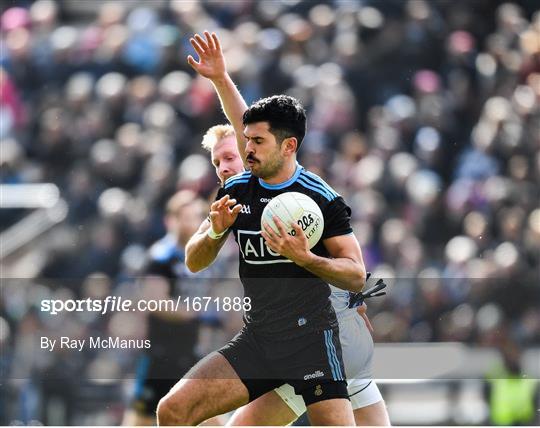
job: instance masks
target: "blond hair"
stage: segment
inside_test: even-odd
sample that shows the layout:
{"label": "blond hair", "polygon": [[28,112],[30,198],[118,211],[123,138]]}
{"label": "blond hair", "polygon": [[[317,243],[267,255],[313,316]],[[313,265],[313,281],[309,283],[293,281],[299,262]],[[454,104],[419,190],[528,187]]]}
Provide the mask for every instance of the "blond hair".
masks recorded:
{"label": "blond hair", "polygon": [[221,125],[216,125],[208,129],[202,140],[202,147],[207,150],[211,152],[214,147],[217,143],[223,139],[231,136],[235,136],[235,132],[233,127],[229,124],[219,124]]}

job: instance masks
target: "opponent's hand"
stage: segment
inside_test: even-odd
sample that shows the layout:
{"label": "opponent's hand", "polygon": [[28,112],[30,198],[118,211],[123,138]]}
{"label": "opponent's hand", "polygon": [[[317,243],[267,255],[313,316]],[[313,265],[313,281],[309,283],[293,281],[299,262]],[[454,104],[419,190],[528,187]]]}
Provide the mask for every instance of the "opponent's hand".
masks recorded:
{"label": "opponent's hand", "polygon": [[367,306],[365,302],[361,304],[363,305],[358,306],[357,309],[358,314],[362,317],[368,329],[372,334],[374,331],[373,327],[367,315]]}
{"label": "opponent's hand", "polygon": [[261,234],[265,240],[268,246],[272,251],[276,252],[301,266],[306,262],[310,254],[309,243],[299,224],[293,223],[292,226],[295,232],[294,236],[288,234],[283,224],[276,215],[273,218],[279,233],[276,233],[269,225],[265,224]]}
{"label": "opponent's hand", "polygon": [[208,31],[204,31],[205,40],[198,34],[196,34],[189,40],[199,57],[198,63],[190,54],[187,58],[188,62],[197,73],[211,80],[219,78],[225,75],[226,71],[226,65],[225,60],[218,37],[215,33],[210,34]]}
{"label": "opponent's hand", "polygon": [[238,215],[242,208],[242,204],[236,204],[236,199],[230,199],[230,195],[226,195],[211,205],[210,210],[209,217],[213,231],[217,234],[220,234],[233,225]]}

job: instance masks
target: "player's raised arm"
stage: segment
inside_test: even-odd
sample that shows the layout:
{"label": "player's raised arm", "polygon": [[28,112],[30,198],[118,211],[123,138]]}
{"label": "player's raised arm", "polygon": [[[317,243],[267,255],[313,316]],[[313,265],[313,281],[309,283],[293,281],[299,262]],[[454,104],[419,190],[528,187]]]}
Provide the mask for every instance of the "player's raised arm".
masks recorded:
{"label": "player's raised arm", "polygon": [[190,41],[200,60],[196,61],[190,54],[187,59],[188,63],[201,75],[211,80],[215,88],[221,103],[225,115],[233,126],[236,135],[239,152],[245,165],[245,141],[243,131],[242,116],[248,107],[228,73],[227,74],[225,59],[221,47],[220,42],[216,34],[205,31],[203,37],[196,33]]}
{"label": "player's raised arm", "polygon": [[211,205],[209,216],[201,225],[199,229],[191,238],[186,246],[186,265],[191,272],[197,272],[202,270],[209,266],[215,259],[228,235],[228,229],[235,221],[242,207],[240,204],[236,204],[236,200],[229,198],[229,195],[225,195]]}

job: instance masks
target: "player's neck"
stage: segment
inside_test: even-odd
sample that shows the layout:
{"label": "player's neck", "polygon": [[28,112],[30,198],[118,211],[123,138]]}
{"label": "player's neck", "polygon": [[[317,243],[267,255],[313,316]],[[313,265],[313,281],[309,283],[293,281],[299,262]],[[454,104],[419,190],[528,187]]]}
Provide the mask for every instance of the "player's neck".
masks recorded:
{"label": "player's neck", "polygon": [[294,162],[289,162],[283,165],[283,168],[276,175],[271,178],[266,179],[262,180],[265,184],[275,185],[283,183],[287,181],[292,178],[296,171],[299,166],[296,161],[292,161]]}

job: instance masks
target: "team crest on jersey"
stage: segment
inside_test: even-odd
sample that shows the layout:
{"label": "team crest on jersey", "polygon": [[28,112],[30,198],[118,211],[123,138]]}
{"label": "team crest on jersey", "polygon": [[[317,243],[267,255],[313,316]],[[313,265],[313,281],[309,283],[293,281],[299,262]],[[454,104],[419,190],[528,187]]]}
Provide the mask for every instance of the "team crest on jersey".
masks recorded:
{"label": "team crest on jersey", "polygon": [[240,211],[240,213],[247,214],[251,214],[251,210],[249,205],[242,205],[242,207]]}
{"label": "team crest on jersey", "polygon": [[263,264],[286,263],[292,263],[292,261],[271,250],[266,244],[260,232],[261,231],[256,231],[238,230],[238,243],[244,261],[249,264]]}

